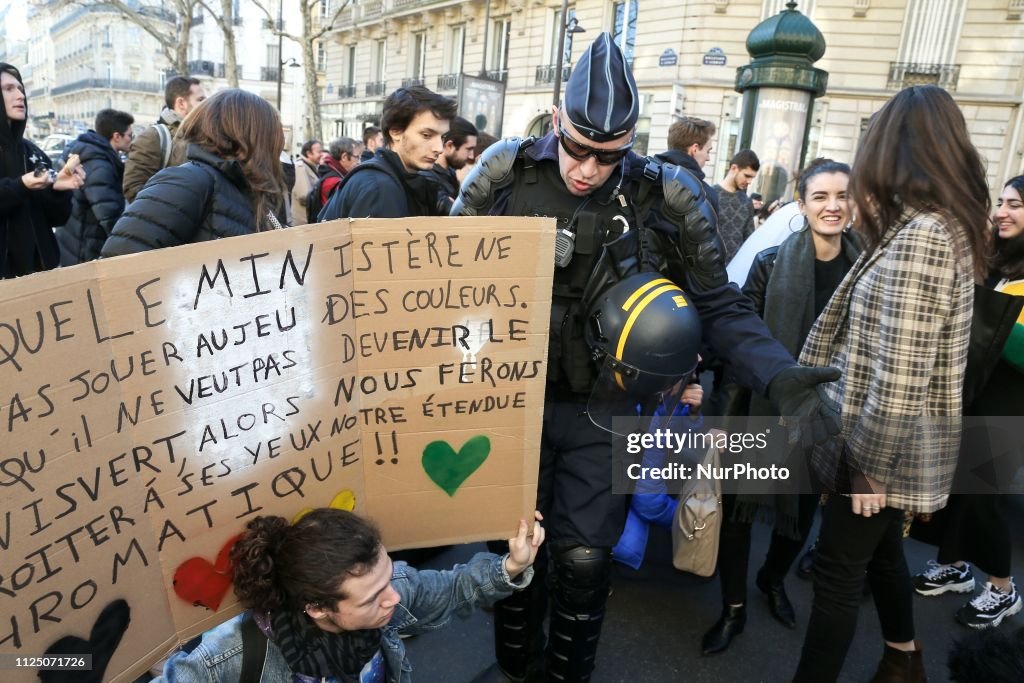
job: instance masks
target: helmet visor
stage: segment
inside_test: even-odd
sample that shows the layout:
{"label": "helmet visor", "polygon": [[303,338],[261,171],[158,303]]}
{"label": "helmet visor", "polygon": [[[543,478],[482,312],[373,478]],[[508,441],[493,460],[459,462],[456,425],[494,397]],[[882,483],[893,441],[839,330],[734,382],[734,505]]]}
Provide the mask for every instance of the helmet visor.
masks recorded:
{"label": "helmet visor", "polygon": [[671,415],[679,403],[693,370],[689,368],[671,375],[667,375],[643,371],[608,355],[604,360],[588,401],[588,416],[598,428],[623,436],[639,431],[646,431],[653,415]]}

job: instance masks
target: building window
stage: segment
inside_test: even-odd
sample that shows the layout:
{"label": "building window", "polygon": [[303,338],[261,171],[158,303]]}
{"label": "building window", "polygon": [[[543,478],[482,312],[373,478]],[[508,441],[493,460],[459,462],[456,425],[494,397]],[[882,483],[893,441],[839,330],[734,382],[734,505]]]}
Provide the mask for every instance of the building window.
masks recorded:
{"label": "building window", "polygon": [[[762,8],[762,20],[778,14],[786,9],[786,5],[789,0],[764,0]],[[815,0],[801,0],[795,8],[809,18],[813,18],[815,4]]]}
{"label": "building window", "polygon": [[625,2],[615,2],[614,10],[613,40],[621,49],[628,63],[632,64],[634,56],[637,25],[638,0],[625,0]]}
{"label": "building window", "polygon": [[356,49],[356,45],[351,45],[348,47],[347,62],[347,86],[355,86]]}
{"label": "building window", "polygon": [[925,64],[950,64],[954,62],[957,46],[957,40],[962,26],[966,0],[908,0],[898,58],[898,62]]}
{"label": "building window", "polygon": [[326,49],[325,44],[321,41],[317,41],[316,58],[317,71],[322,72],[326,70]]}
{"label": "building window", "polygon": [[966,0],[910,0],[907,5],[897,62],[890,63],[888,87],[894,89],[918,85],[932,84],[951,90],[956,89],[961,65],[955,64],[958,37],[963,23]]}
{"label": "building window", "polygon": [[[567,10],[566,22],[562,21],[561,8],[553,10],[553,20],[550,33],[551,38],[548,53],[550,55],[548,63],[553,64],[557,64],[557,57],[559,36],[559,32],[564,30],[575,18],[576,14],[575,7],[572,7]],[[571,64],[572,44],[574,34],[566,32],[565,34],[563,52],[563,64],[567,65]]]}
{"label": "building window", "polygon": [[374,81],[379,82],[384,81],[387,67],[387,40],[383,39],[376,42],[376,50],[374,68]]}
{"label": "building window", "polygon": [[326,21],[330,18],[331,12],[331,0],[320,0],[320,17],[322,21]]}
{"label": "building window", "polygon": [[511,19],[507,17],[498,19],[493,22],[490,55],[490,67],[492,71],[502,72],[507,71],[508,67],[509,53],[509,47],[511,31]]}
{"label": "building window", "polygon": [[426,33],[424,30],[413,34],[413,61],[411,78],[423,81],[425,74],[426,50],[427,46]]}
{"label": "building window", "polygon": [[445,72],[448,74],[460,74],[463,70],[465,39],[465,24],[460,24],[449,27],[449,37],[447,51]]}

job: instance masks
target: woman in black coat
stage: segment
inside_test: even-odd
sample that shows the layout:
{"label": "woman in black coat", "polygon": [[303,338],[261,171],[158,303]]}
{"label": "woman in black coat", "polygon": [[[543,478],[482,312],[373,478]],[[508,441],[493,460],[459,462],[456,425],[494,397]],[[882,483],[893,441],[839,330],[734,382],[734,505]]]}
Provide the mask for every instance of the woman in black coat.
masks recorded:
{"label": "woman in black coat", "polygon": [[28,117],[27,99],[19,71],[10,64],[0,62],[0,87],[3,93],[3,107],[0,113],[0,279],[21,276],[56,267],[60,260],[59,249],[51,228],[64,224],[71,211],[71,192],[82,185],[85,175],[81,168],[70,174],[50,174],[52,166],[49,158],[35,145],[23,137]]}
{"label": "woman in black coat", "polygon": [[[847,200],[850,166],[827,159],[816,159],[799,178],[800,209],[804,217],[804,226],[779,246],[763,250],[754,259],[743,290],[774,335],[796,358],[815,320],[861,252],[860,243],[849,230],[851,215]],[[774,531],[767,558],[757,575],[756,586],[768,596],[772,615],[789,629],[796,626],[795,612],[785,591],[783,580],[807,538],[818,499],[816,494],[785,494],[773,496],[768,510],[763,496],[723,495],[723,521],[717,562],[724,606],[720,620],[703,636],[702,649],[705,655],[724,651],[745,626],[747,570],[750,550],[751,524],[754,518],[767,512],[774,522]],[[767,399],[733,387],[726,412],[730,416],[774,416],[779,412]]]}
{"label": "woman in black coat", "polygon": [[260,96],[237,89],[227,89],[217,93],[197,106],[181,125],[177,133],[188,142],[187,162],[181,166],[165,168],[152,177],[115,225],[111,235],[104,245],[101,255],[108,257],[252,233],[281,226],[275,212],[280,211],[284,185],[279,156],[283,147],[283,136],[279,117],[275,109]]}

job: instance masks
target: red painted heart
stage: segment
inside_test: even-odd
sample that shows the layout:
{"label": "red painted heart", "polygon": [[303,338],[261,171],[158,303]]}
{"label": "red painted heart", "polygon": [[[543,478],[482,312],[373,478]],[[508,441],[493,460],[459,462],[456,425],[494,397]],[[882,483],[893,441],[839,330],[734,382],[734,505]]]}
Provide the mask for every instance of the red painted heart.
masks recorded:
{"label": "red painted heart", "polygon": [[225,595],[232,586],[233,573],[230,563],[230,552],[241,533],[228,541],[221,549],[213,565],[206,558],[196,557],[189,558],[176,569],[173,579],[174,591],[179,597],[195,606],[201,606],[213,611],[217,611]]}

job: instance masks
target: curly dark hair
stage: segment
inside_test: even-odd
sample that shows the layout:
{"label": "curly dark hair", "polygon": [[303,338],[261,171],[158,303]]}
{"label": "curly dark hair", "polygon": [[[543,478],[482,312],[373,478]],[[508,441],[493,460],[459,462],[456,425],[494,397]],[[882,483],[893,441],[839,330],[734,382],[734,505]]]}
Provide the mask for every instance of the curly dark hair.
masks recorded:
{"label": "curly dark hair", "polygon": [[346,577],[363,575],[374,568],[379,560],[382,544],[379,532],[373,524],[353,513],[342,510],[323,508],[312,511],[293,525],[281,516],[261,516],[250,521],[244,534],[234,546],[230,555],[234,573],[233,582],[235,591],[244,606],[258,611],[289,610],[303,610],[308,603],[330,609],[346,597],[338,588]]}

